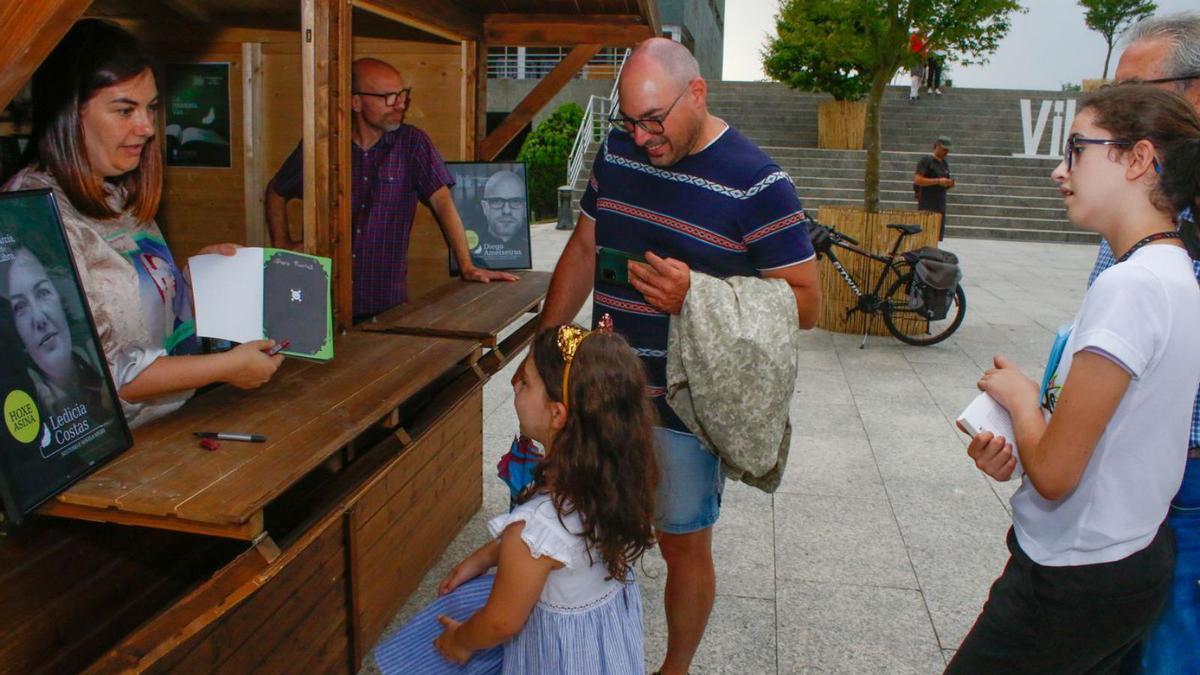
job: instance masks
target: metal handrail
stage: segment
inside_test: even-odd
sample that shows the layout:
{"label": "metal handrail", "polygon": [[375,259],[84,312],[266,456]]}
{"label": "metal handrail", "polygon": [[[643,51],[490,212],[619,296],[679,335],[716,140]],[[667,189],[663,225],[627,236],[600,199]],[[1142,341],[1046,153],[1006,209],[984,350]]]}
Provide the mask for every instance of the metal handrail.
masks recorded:
{"label": "metal handrail", "polygon": [[[557,66],[566,56],[570,50],[566,48],[557,48],[542,52],[518,54],[506,48],[493,48],[506,51],[489,51],[487,58],[487,78],[492,79],[539,79],[545,76]],[[583,79],[612,79],[618,73],[624,58],[623,54],[610,51],[606,49],[594,55],[573,77]]]}
{"label": "metal handrail", "polygon": [[619,104],[618,84],[625,61],[631,50],[627,49],[622,53],[614,84],[607,99],[593,95],[589,97],[588,103],[571,151],[567,175],[567,186],[568,184],[573,190],[583,169],[584,159],[592,144],[601,140],[606,131],[610,114]]}

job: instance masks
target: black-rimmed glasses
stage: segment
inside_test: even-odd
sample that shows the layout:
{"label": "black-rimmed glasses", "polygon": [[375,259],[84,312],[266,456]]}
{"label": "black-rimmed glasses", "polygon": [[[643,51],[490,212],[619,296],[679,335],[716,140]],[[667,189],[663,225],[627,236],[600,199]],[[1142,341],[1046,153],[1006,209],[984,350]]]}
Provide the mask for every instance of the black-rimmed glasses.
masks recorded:
{"label": "black-rimmed glasses", "polygon": [[482,200],[483,204],[492,209],[498,210],[502,209],[506,206],[511,210],[516,210],[523,209],[526,204],[525,198],[484,197]]}
{"label": "black-rimmed glasses", "polygon": [[1072,170],[1075,157],[1083,150],[1081,146],[1088,145],[1105,145],[1126,147],[1133,144],[1128,141],[1113,139],[1098,139],[1088,138],[1077,135],[1072,135],[1067,140],[1066,166],[1068,171]]}
{"label": "black-rimmed glasses", "polygon": [[654,135],[661,135],[665,132],[664,122],[687,89],[685,88],[672,102],[661,116],[636,119],[621,114],[618,109],[609,119],[610,124],[616,128],[633,134],[635,125],[648,133]]}
{"label": "black-rimmed glasses", "polygon": [[408,104],[411,100],[412,87],[408,87],[399,91],[393,92],[384,92],[380,93],[356,91],[351,93],[355,95],[383,98],[385,106],[392,107],[401,102]]}
{"label": "black-rimmed glasses", "polygon": [[1200,79],[1200,73],[1192,73],[1192,74],[1177,76],[1144,80],[1135,78],[1123,81],[1118,84],[1129,84],[1134,85],[1138,84],[1151,85],[1172,83],[1176,82]]}

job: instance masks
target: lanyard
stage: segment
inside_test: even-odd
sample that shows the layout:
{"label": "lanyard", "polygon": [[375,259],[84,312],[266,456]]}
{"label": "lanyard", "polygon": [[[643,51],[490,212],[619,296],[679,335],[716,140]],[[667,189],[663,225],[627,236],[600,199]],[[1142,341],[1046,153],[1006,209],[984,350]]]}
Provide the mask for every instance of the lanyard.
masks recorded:
{"label": "lanyard", "polygon": [[1181,239],[1181,234],[1177,231],[1165,231],[1149,235],[1141,239],[1137,242],[1116,261],[1116,265],[1129,259],[1132,254],[1142,247],[1152,242],[1164,239]]}

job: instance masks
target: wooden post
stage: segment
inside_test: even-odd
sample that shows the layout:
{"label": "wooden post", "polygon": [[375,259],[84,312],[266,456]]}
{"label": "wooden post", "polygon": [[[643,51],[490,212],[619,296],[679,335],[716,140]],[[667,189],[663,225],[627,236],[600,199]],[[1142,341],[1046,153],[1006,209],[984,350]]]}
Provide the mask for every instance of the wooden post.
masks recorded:
{"label": "wooden post", "polygon": [[473,104],[475,109],[475,128],[470,150],[470,155],[469,159],[479,161],[482,157],[481,144],[487,135],[487,74],[488,44],[482,41],[476,41],[476,46],[474,50],[475,62],[473,66],[475,70],[475,99]]}
{"label": "wooden post", "polygon": [[305,251],[333,259],[333,297],[336,329],[343,330],[350,326],[352,318],[351,239],[349,211],[350,177],[349,138],[350,122],[349,109],[351,29],[351,7],[342,0],[302,0],[301,52],[303,69],[304,217]]}
{"label": "wooden post", "polygon": [[479,159],[486,162],[494,159],[533,117],[601,48],[601,44],[581,44],[576,46],[548,75],[539,82],[494,131],[480,143]]}
{"label": "wooden post", "polygon": [[245,242],[247,246],[263,246],[267,244],[264,203],[265,142],[264,138],[262,62],[262,43],[242,43],[243,132],[244,203],[245,217]]}

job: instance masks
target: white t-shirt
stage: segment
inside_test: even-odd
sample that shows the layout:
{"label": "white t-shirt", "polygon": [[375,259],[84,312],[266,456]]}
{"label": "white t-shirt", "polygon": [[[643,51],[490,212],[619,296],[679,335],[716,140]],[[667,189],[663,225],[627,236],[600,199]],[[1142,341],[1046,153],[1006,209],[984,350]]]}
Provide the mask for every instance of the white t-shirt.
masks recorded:
{"label": "white t-shirt", "polygon": [[1033,561],[1048,566],[1071,566],[1117,561],[1143,549],[1152,541],[1183,479],[1192,408],[1200,376],[1200,290],[1187,252],[1176,246],[1154,245],[1137,250],[1130,259],[1103,272],[1088,291],[1076,318],[1059,367],[1059,384],[1066,381],[1074,354],[1084,350],[1100,352],[1126,369],[1133,379],[1100,439],[1075,490],[1058,501],[1041,498],[1027,476],[1011,500],[1016,540]]}
{"label": "white t-shirt", "polygon": [[559,517],[549,494],[540,494],[515,508],[512,512],[491,519],[488,524],[491,535],[498,538],[507,526],[515,522],[525,522],[521,536],[534,558],[548,556],[562,563],[565,567],[551,571],[539,599],[542,604],[557,610],[575,610],[587,608],[621,589],[623,582],[607,578],[608,572],[598,550],[591,551],[590,559],[586,540],[582,536],[583,527],[578,512]]}

